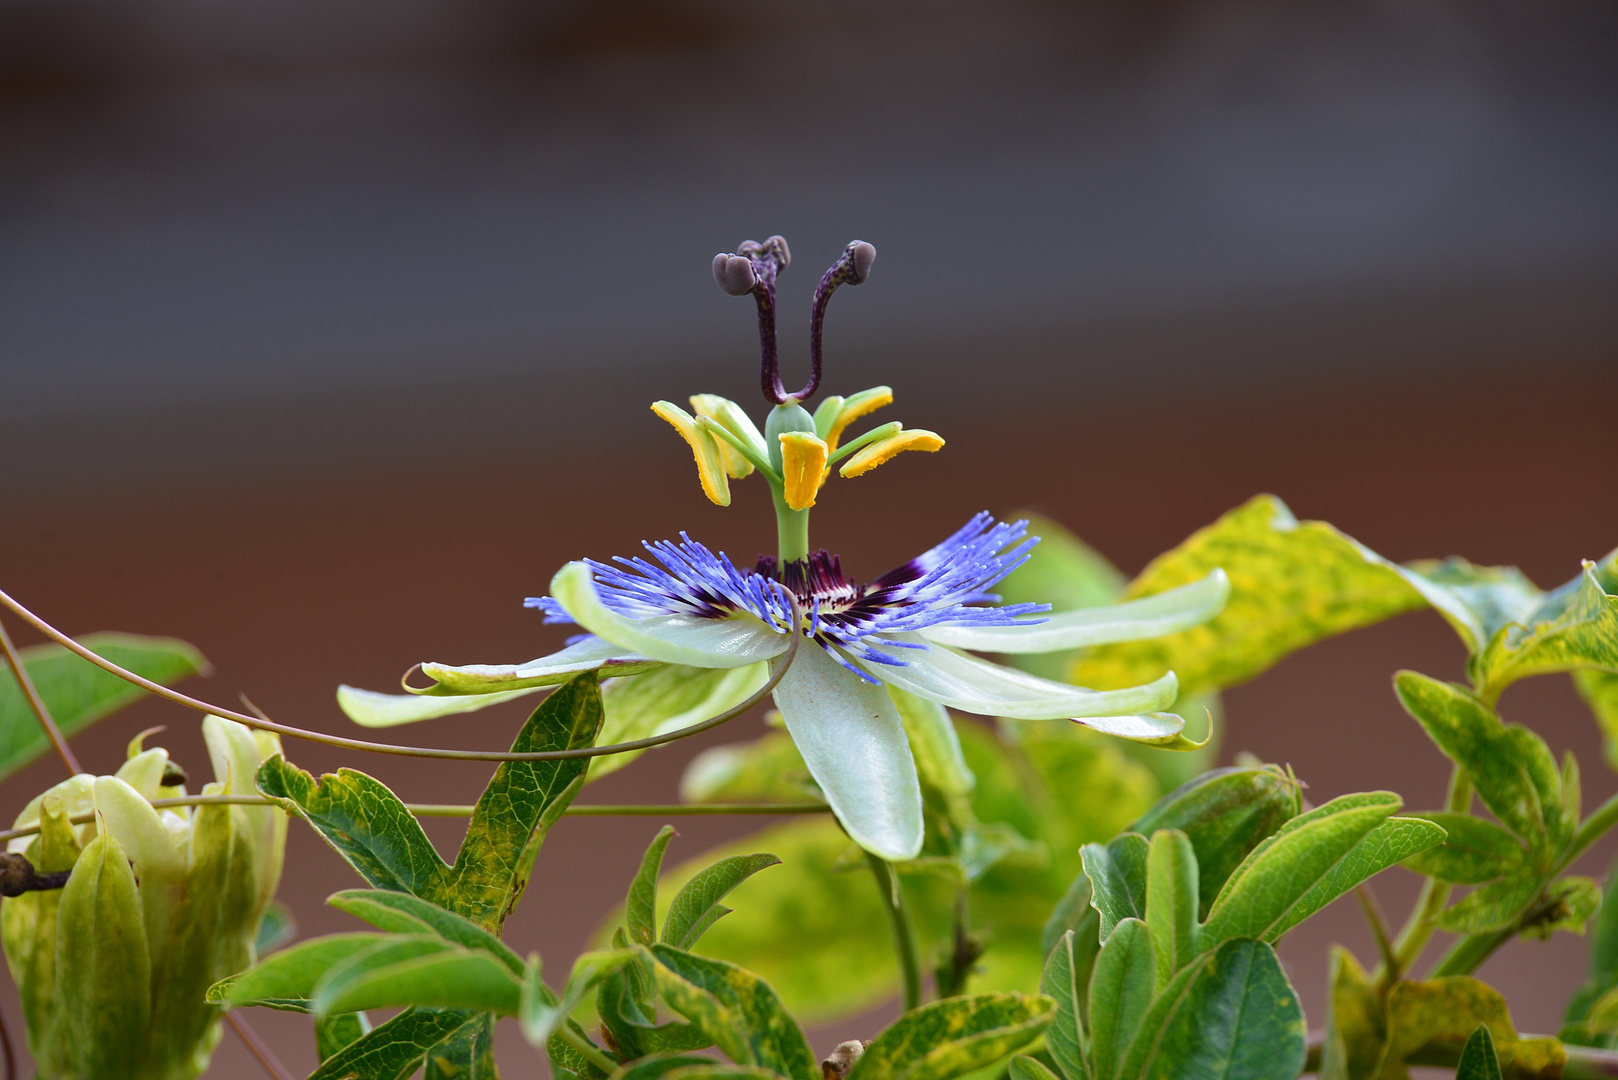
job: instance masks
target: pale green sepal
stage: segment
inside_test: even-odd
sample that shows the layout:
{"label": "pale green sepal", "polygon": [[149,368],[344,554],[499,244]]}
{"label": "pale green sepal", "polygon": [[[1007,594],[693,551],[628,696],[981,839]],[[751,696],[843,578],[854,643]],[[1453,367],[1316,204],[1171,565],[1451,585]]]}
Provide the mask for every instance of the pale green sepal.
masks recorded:
{"label": "pale green sepal", "polygon": [[338,687],[337,703],[350,720],[362,726],[377,728],[396,726],[451,715],[467,713],[546,690],[547,685],[537,685],[522,689],[474,695],[470,694],[447,696],[394,695],[352,687],[345,684]]}
{"label": "pale green sepal", "polygon": [[918,855],[924,835],[921,796],[914,759],[899,714],[882,686],[865,682],[830,657],[820,646],[806,642],[774,692],[775,701],[808,768],[850,836],[866,850],[892,861],[908,860]]}
{"label": "pale green sepal", "polygon": [[473,665],[455,666],[426,661],[420,666],[422,673],[435,682],[433,687],[418,689],[405,686],[413,694],[432,696],[479,695],[556,685],[584,671],[596,670],[601,678],[632,675],[657,667],[658,663],[598,637],[588,637],[557,652],[519,665]]}
{"label": "pale green sepal", "polygon": [[886,688],[901,718],[920,773],[929,783],[945,794],[953,796],[969,796],[975,786],[976,778],[966,763],[959,738],[947,711],[936,702],[911,694],[892,685]]}
{"label": "pale green sepal", "polygon": [[[40,825],[40,807],[46,799],[53,800],[55,812],[66,817],[73,817],[90,812],[93,806],[93,791],[95,778],[92,774],[80,773],[51,787],[27,803],[14,821],[13,828],[24,828]],[[34,838],[29,835],[11,839],[7,845],[7,852],[20,853],[26,852]]]}
{"label": "pale green sepal", "polygon": [[1175,713],[1144,713],[1135,715],[1074,718],[1073,722],[1096,731],[1159,749],[1178,751],[1192,751],[1201,749],[1209,744],[1213,734],[1212,730],[1198,743],[1183,734],[1184,718]]}
{"label": "pale green sepal", "polygon": [[103,776],[96,779],[93,789],[99,828],[111,834],[133,864],[140,883],[139,891],[147,941],[164,942],[186,893],[187,859],[155,809],[130,785],[117,777]]}
{"label": "pale green sepal", "polygon": [[[1049,680],[1014,669],[958,653],[938,645],[921,650],[895,649],[891,651],[906,667],[871,662],[860,666],[891,685],[952,708],[982,715],[1034,720],[1121,716],[1138,712],[1147,713],[1169,708],[1178,696],[1178,682],[1172,671],[1150,684],[1111,691],[1094,691]],[[917,634],[894,634],[896,640],[920,643]],[[1174,731],[1158,731],[1158,738],[1177,732],[1184,723],[1177,718]],[[873,645],[881,641],[873,636]]]}
{"label": "pale green sepal", "polygon": [[786,651],[790,643],[786,630],[771,629],[755,616],[740,613],[719,619],[673,614],[630,620],[611,611],[603,604],[596,590],[589,565],[575,561],[564,566],[551,581],[551,593],[569,615],[588,632],[654,660],[705,667],[738,667],[770,659]]}
{"label": "pale green sepal", "polygon": [[133,871],[122,847],[110,832],[103,830],[85,849],[63,891],[58,912],[56,971],[60,1010],[57,1022],[65,1075],[91,1078],[123,1075],[134,1051],[146,1042],[150,1019],[150,962],[140,900]]}
{"label": "pale green sepal", "polygon": [[114,775],[132,788],[145,800],[159,798],[158,792],[169,760],[168,752],[160,747],[138,752],[127,759]]}
{"label": "pale green sepal", "polygon": [[1138,600],[1109,606],[1061,612],[1041,617],[1032,617],[1023,625],[981,627],[941,625],[919,631],[923,639],[951,647],[1006,654],[1040,653],[1158,637],[1192,628],[1220,613],[1228,598],[1231,586],[1223,570],[1217,569],[1199,581]]}

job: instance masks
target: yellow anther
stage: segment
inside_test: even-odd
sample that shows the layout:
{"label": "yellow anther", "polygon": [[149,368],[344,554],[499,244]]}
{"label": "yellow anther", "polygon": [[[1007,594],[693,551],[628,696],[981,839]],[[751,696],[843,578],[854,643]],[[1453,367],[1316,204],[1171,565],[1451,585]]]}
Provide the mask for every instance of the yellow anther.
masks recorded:
{"label": "yellow anther", "polygon": [[[763,438],[751,420],[736,403],[719,395],[697,393],[689,398],[693,410],[698,417],[708,417],[747,444],[762,458],[768,457]],[[754,472],[754,466],[732,446],[721,439],[715,439],[726,472],[733,478],[743,478]]]}
{"label": "yellow anther", "polygon": [[694,418],[669,401],[657,401],[651,407],[654,413],[672,425],[691,447],[699,473],[699,478],[705,494],[714,504],[727,507],[730,503],[729,485],[720,445],[712,435],[698,427]]}
{"label": "yellow anther", "polygon": [[904,451],[913,450],[933,452],[939,450],[945,443],[936,433],[926,430],[914,429],[901,431],[891,436],[868,445],[852,456],[839,470],[840,475],[847,477],[860,476]]}
{"label": "yellow anther", "polygon": [[784,432],[779,435],[782,448],[782,466],[784,497],[789,507],[794,510],[804,510],[814,506],[816,496],[825,476],[828,448],[825,442],[811,432]]}
{"label": "yellow anther", "polygon": [[846,428],[857,419],[892,403],[894,394],[889,386],[879,386],[852,395],[843,401],[824,438],[830,451],[835,451]]}

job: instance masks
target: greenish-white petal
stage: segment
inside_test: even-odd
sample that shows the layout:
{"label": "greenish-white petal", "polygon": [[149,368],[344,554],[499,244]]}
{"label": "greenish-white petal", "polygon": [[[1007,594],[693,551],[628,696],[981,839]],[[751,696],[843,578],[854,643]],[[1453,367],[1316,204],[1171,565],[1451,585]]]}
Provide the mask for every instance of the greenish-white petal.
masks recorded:
{"label": "greenish-white petal", "polygon": [[1228,599],[1230,586],[1224,571],[1217,569],[1199,581],[1135,601],[1056,613],[1022,625],[983,627],[941,625],[920,631],[924,639],[951,647],[1006,654],[1039,653],[1157,637],[1189,629],[1217,615]]}
{"label": "greenish-white petal", "polygon": [[545,685],[494,693],[445,696],[393,695],[342,685],[337,690],[337,701],[343,712],[358,725],[376,728],[396,726],[449,715],[471,712],[548,689]]}
{"label": "greenish-white petal", "polygon": [[[893,648],[889,654],[907,663],[905,667],[862,661],[860,666],[891,685],[960,711],[1016,719],[1076,719],[1156,712],[1170,707],[1178,695],[1177,679],[1172,672],[1146,685],[1108,691],[1095,691],[1050,680],[933,645],[923,649]],[[921,643],[917,634],[890,635],[897,640]]]}
{"label": "greenish-white petal", "polygon": [[626,618],[606,608],[596,589],[589,566],[575,561],[564,566],[551,581],[551,594],[583,629],[634,653],[659,661],[705,667],[738,667],[772,658],[786,651],[790,643],[787,631],[771,629],[755,616],[740,612],[724,618],[706,618],[674,614],[637,619]]}
{"label": "greenish-white petal", "polygon": [[558,684],[583,671],[598,670],[602,678],[633,675],[658,666],[658,661],[598,637],[588,637],[555,653],[518,665],[471,665],[457,666],[428,662],[421,665],[421,672],[436,683],[433,687],[412,692],[428,696],[482,695]]}
{"label": "greenish-white petal", "polygon": [[1185,719],[1177,714],[1155,712],[1131,715],[1073,718],[1075,723],[1120,738],[1173,750],[1194,750],[1206,745],[1212,733],[1201,742],[1196,742],[1184,736]]}
{"label": "greenish-white petal", "polygon": [[861,680],[812,642],[805,642],[774,692],[776,703],[807,767],[850,836],[866,850],[892,861],[909,860],[919,853],[923,837],[921,792],[915,765],[900,717],[884,688]]}

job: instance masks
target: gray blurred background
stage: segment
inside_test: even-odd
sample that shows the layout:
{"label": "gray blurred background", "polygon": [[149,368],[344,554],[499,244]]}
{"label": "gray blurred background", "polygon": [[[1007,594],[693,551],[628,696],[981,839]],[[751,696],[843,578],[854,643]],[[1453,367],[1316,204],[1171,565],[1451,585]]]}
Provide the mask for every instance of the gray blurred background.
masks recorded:
{"label": "gray blurred background", "polygon": [[[868,578],[938,540],[974,510],[1040,506],[1131,570],[1259,489],[1398,558],[1457,554],[1517,565],[1548,587],[1618,544],[1613,397],[1618,379],[1618,8],[1599,2],[1092,2],[744,4],[725,0],[344,0],[0,0],[0,580],[71,633],[107,628],[187,636],[215,661],[214,682],[190,688],[227,704],[243,689],[282,720],[348,731],[329,696],[338,680],[384,688],[415,660],[526,660],[556,638],[519,607],[563,560],[685,530],[746,557],[771,543],[762,492],[741,487],[729,511],[702,503],[685,451],[645,406],[705,389],[757,401],[752,306],[713,287],[708,259],[746,238],[785,233],[796,257],[782,284],[787,381],[803,371],[808,296],[819,273],[853,237],[879,247],[871,282],[839,294],[827,324],[827,391],[895,385],[894,418],[941,431],[950,448],[827,492],[816,535]],[[1322,645],[1232,694],[1225,747],[1295,764],[1317,798],[1387,786],[1423,807],[1442,798],[1442,767],[1387,690],[1397,666],[1457,678],[1460,650],[1430,613]],[[653,824],[589,821],[557,830],[511,934],[558,972],[627,880]],[[1582,969],[1580,942],[1510,948],[1491,966],[1525,1029],[1550,1031]],[[1587,806],[1614,790],[1588,716],[1558,678],[1512,691],[1505,711],[1582,756]],[[310,934],[345,926],[319,900],[352,880],[336,858],[295,830],[286,894]],[[1284,954],[1318,1028],[1328,941],[1371,951],[1356,912],[1340,907],[1290,940]],[[193,720],[150,701],[78,741],[90,767],[110,770],[133,730],[168,721],[176,747],[195,741]],[[373,769],[422,802],[470,799],[482,774],[342,760]],[[651,755],[591,798],[670,798],[688,747]],[[422,741],[504,744],[521,710],[423,726]],[[254,1016],[295,1070],[313,1064],[304,1020]],[[679,858],[751,828],[750,822],[682,824]],[[6,814],[56,777],[42,761],[0,792]],[[606,878],[594,893],[547,879],[569,857]],[[538,1060],[506,1036],[507,1075],[540,1075]],[[252,1075],[228,1037],[210,1076]],[[1383,903],[1398,908],[1413,879],[1388,874]],[[296,748],[300,765],[334,768],[323,748]],[[854,1023],[817,1041],[871,1033]]]}

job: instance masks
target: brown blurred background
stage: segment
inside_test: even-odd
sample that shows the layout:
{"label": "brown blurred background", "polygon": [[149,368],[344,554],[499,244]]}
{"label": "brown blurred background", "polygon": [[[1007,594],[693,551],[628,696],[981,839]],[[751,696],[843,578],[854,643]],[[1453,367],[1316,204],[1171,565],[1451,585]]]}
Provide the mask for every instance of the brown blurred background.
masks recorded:
{"label": "brown blurred background", "polygon": [[[1130,570],[1261,489],[1399,559],[1449,554],[1518,566],[1549,587],[1618,544],[1613,394],[1618,388],[1618,12],[1603,3],[932,3],[785,5],[698,0],[262,3],[0,1],[0,583],[72,634],[104,629],[179,635],[203,648],[215,673],[186,689],[229,705],[243,690],[278,720],[352,733],[331,699],[338,681],[386,690],[411,662],[527,660],[561,640],[521,606],[565,559],[620,552],[682,530],[745,558],[774,545],[762,488],[742,482],[728,511],[702,501],[685,449],[645,406],[701,390],[756,400],[751,306],[713,288],[707,259],[747,237],[786,233],[798,262],[782,281],[789,380],[806,355],[799,322],[817,273],[855,236],[881,252],[869,285],[841,294],[828,320],[828,391],[894,385],[893,417],[941,431],[949,447],[830,487],[815,515],[816,537],[868,578],[940,539],[977,509],[1041,508]],[[1439,803],[1445,771],[1388,687],[1397,667],[1459,678],[1461,648],[1429,612],[1326,642],[1229,695],[1224,748],[1293,764],[1317,802],[1346,791],[1391,787],[1416,808]],[[657,821],[571,819],[552,833],[509,936],[560,972],[622,889]],[[1512,945],[1488,965],[1525,1030],[1551,1032],[1584,964],[1579,939]],[[1587,807],[1618,789],[1585,710],[1559,676],[1513,688],[1502,707],[1583,763]],[[470,801],[489,771],[291,748],[304,768],[365,767],[415,801]],[[320,902],[355,877],[305,829],[294,828],[283,892],[308,935],[347,925]],[[76,741],[87,768],[112,770],[132,732],[162,722],[181,760],[206,771],[193,716],[148,700]],[[1356,909],[1341,904],[1289,937],[1282,953],[1319,1027],[1328,942],[1372,950]],[[588,800],[673,800],[682,763],[701,746],[751,736],[746,721],[656,754],[585,792]],[[427,743],[504,747],[524,713],[520,703],[397,733]],[[252,1018],[295,1072],[314,1064],[306,1019],[258,1012]],[[756,823],[685,820],[671,858],[685,858]],[[0,790],[0,817],[57,778],[44,759]],[[506,1075],[544,1075],[536,1055],[502,1028]],[[209,1076],[253,1076],[254,1065],[227,1035]],[[1394,870],[1376,883],[1384,905],[1402,915],[1415,879]],[[817,1046],[871,1032],[871,1018],[817,1034]],[[452,851],[460,825],[437,821],[429,833]],[[10,988],[0,1004],[21,1032]]]}

